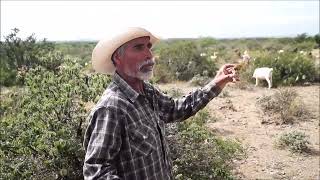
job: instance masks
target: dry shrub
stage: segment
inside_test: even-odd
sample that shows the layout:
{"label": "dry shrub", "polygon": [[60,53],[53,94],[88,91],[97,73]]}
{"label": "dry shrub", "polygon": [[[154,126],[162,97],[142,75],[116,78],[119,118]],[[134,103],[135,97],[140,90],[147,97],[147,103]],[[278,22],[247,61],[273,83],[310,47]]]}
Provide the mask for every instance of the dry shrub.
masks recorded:
{"label": "dry shrub", "polygon": [[211,80],[212,79],[207,76],[202,76],[199,74],[198,74],[196,75],[189,81],[192,85],[197,86],[203,86],[210,82]]}
{"label": "dry shrub", "polygon": [[174,98],[178,98],[183,96],[183,92],[182,89],[178,88],[171,88],[166,91],[165,92],[165,93]]}
{"label": "dry shrub", "polygon": [[265,115],[269,115],[273,117],[272,119],[274,119],[276,124],[287,124],[292,123],[299,120],[304,120],[311,115],[309,111],[306,109],[304,104],[302,100],[298,98],[298,95],[296,91],[292,89],[287,88],[285,89],[281,89],[277,92],[274,94],[270,96],[264,96],[256,102],[261,107],[264,112]]}
{"label": "dry shrub", "polygon": [[219,109],[224,109],[231,110],[235,112],[238,110],[234,107],[232,100],[231,102],[231,99],[227,98],[224,104],[226,105],[224,105],[219,107]]}
{"label": "dry shrub", "polygon": [[283,148],[288,147],[291,152],[300,153],[307,152],[310,150],[308,146],[310,143],[308,139],[309,137],[304,133],[296,131],[292,131],[294,132],[286,133],[285,133],[281,135],[276,143],[276,146],[280,148]]}

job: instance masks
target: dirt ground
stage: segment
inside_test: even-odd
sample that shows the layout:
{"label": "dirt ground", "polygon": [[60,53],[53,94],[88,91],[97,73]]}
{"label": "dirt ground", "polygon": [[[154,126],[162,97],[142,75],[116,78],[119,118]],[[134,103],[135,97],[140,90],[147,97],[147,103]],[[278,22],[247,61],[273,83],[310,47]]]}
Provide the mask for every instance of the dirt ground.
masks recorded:
{"label": "dirt ground", "polygon": [[[264,87],[254,87],[254,85],[250,85],[244,90],[233,84],[228,84],[220,95],[211,101],[207,106],[212,116],[216,118],[216,122],[207,123],[208,125],[216,134],[226,138],[236,139],[240,141],[247,153],[247,157],[243,160],[235,161],[235,168],[234,173],[238,179],[300,179],[298,180],[320,179],[319,166],[320,161],[319,142],[319,128],[320,124],[319,119],[319,100],[320,86],[316,85],[299,87],[289,87],[296,90],[306,107],[312,114],[310,118],[291,125],[281,125],[262,123],[265,118],[270,118],[265,116],[261,109],[256,106],[256,101],[264,95],[271,95],[276,92],[279,88],[268,89]],[[304,133],[309,136],[310,146],[311,152],[304,154],[291,153],[288,149],[279,149],[274,146],[274,142],[282,134],[286,132],[290,132],[295,130]],[[173,88],[182,90],[185,94],[197,88],[188,83],[178,82],[170,84],[158,85],[163,90],[167,90]]]}

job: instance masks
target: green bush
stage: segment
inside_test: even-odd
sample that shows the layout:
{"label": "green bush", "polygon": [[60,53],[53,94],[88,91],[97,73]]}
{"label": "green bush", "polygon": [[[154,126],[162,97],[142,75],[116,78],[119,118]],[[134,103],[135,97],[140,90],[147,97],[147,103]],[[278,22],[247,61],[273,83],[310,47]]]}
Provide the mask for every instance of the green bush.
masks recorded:
{"label": "green bush", "polygon": [[[156,65],[155,71],[161,72],[166,71],[170,74],[165,74],[166,76],[170,76],[176,79],[181,80],[189,80],[197,74],[203,74],[203,72],[207,70],[208,76],[213,76],[217,69],[214,62],[210,61],[204,56],[200,56],[201,50],[194,41],[178,41],[165,46],[163,46],[157,50],[158,55],[159,53],[159,58],[157,62],[160,66]],[[158,73],[155,76],[162,75]],[[157,68],[163,68],[160,70]]]}
{"label": "green bush", "polygon": [[86,65],[84,64],[87,63],[91,60],[92,51],[95,46],[97,43],[98,42],[93,42],[80,41],[76,42],[56,42],[54,45],[55,49],[59,51],[63,54],[71,56],[79,59],[80,61],[78,62],[82,65]]}
{"label": "green bush", "polygon": [[[306,56],[294,53],[285,52],[280,54],[265,54],[256,58],[254,62],[254,68],[261,67],[268,67],[273,68],[273,86],[284,85],[293,85],[302,84],[306,82],[313,82],[315,79],[315,67],[314,63],[311,59]],[[253,75],[253,70],[252,73]]]}
{"label": "green bush", "polygon": [[[85,120],[87,113],[85,109],[85,104],[100,95],[107,85],[110,79],[108,77],[95,75],[88,76],[82,72],[82,66],[77,63],[75,59],[63,59],[64,63],[57,72],[49,71],[44,67],[38,66],[29,70],[26,75],[26,86],[23,91],[10,95],[1,108],[2,119],[0,123],[0,138],[1,142],[0,147],[0,179],[82,179],[82,168],[84,156],[84,151],[82,147],[83,132]],[[50,61],[61,57],[52,55]]]}
{"label": "green bush", "polygon": [[313,37],[310,36],[306,33],[301,33],[303,34],[298,34],[294,39],[297,43],[301,43],[309,41],[313,42],[314,41]]}
{"label": "green bush", "polygon": [[301,153],[306,152],[309,150],[308,144],[310,144],[309,139],[308,141],[308,136],[305,135],[305,133],[294,131],[293,132],[287,133],[282,134],[276,143],[277,146],[281,148],[286,147],[288,147],[290,151],[295,152]]}
{"label": "green bush", "polygon": [[201,179],[234,179],[231,172],[233,159],[240,158],[245,154],[241,146],[238,142],[229,140],[224,140],[214,135],[207,129],[205,125],[211,118],[207,110],[201,110],[196,115],[181,123],[172,125],[168,130],[168,137],[174,168],[173,170],[175,179],[179,179],[183,180],[188,179],[194,180]]}
{"label": "green bush", "polygon": [[278,50],[283,49],[284,49],[284,45],[280,43],[279,43],[277,39],[271,38],[272,39],[268,39],[264,44],[263,42],[262,49],[267,51],[271,53],[276,53]]}
{"label": "green bush", "polygon": [[297,49],[297,51],[310,51],[318,45],[313,41],[304,41],[300,43],[296,43],[294,46],[294,49]]}
{"label": "green bush", "polygon": [[217,40],[210,37],[204,37],[197,39],[197,42],[196,43],[203,49],[214,46],[215,45],[218,43]]}
{"label": "green bush", "polygon": [[17,70],[15,69],[11,69],[8,64],[7,62],[8,61],[4,59],[5,57],[1,55],[0,68],[0,86],[6,86],[8,87],[13,85],[16,84],[16,78]]}
{"label": "green bush", "polygon": [[161,64],[156,64],[154,71],[154,75],[152,79],[153,82],[158,83],[166,83],[171,82],[175,79],[171,72],[168,71],[168,69],[167,65],[163,64],[159,63]]}
{"label": "green bush", "polygon": [[16,84],[23,85],[24,81],[23,77],[18,81],[12,77],[16,77],[20,70],[23,69],[23,71],[28,71],[28,69],[34,67],[38,65],[43,65],[49,67],[55,68],[59,65],[58,62],[50,62],[52,64],[48,64],[49,62],[43,62],[41,58],[54,50],[53,44],[46,41],[46,39],[39,41],[35,38],[34,34],[33,34],[25,39],[24,40],[18,37],[19,29],[15,28],[12,33],[4,37],[5,41],[0,43],[1,51],[1,69],[5,72],[0,74],[5,76],[1,78],[1,85],[5,85],[7,86]]}

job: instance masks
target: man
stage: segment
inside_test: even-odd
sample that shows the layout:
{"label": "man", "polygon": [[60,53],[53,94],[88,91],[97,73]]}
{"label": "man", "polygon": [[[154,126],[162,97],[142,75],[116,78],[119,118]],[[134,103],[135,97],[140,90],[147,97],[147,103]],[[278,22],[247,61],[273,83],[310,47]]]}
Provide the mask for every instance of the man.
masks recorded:
{"label": "man", "polygon": [[162,93],[151,85],[145,81],[152,77],[154,63],[151,49],[152,45],[158,40],[153,34],[142,28],[130,28],[125,32],[110,39],[100,41],[93,50],[92,57],[93,68],[98,72],[113,75],[113,80],[103,94],[101,98],[88,117],[89,121],[89,125],[85,133],[84,145],[86,152],[83,169],[84,179],[95,179],[152,180],[167,180],[172,179],[172,166],[166,137],[164,124],[176,121],[182,121],[193,115],[207,104],[212,99],[218,95],[227,83],[238,79],[233,70],[234,65],[231,64],[225,65],[218,71],[216,77],[206,86],[180,99],[175,100]]}

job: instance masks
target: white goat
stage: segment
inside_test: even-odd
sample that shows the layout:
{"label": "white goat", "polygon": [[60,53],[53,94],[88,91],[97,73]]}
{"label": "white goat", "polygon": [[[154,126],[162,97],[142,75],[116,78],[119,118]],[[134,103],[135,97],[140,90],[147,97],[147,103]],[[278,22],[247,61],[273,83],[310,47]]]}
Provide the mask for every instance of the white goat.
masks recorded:
{"label": "white goat", "polygon": [[302,49],[299,53],[302,55],[305,55],[303,56],[307,55],[307,52],[306,51],[302,51]]}
{"label": "white goat", "polygon": [[201,57],[206,56],[208,55],[205,53],[200,53],[200,55]]}
{"label": "white goat", "polygon": [[209,58],[213,60],[217,58],[217,56],[218,52],[214,52],[214,54],[210,56],[211,57]]}
{"label": "white goat", "polygon": [[242,56],[242,60],[245,62],[249,62],[251,58],[247,50],[245,50]]}
{"label": "white goat", "polygon": [[258,86],[258,83],[260,79],[262,80],[266,80],[268,83],[268,88],[270,89],[272,86],[272,74],[273,68],[263,67],[261,68],[256,68],[253,74],[253,77],[256,78],[256,85],[254,86]]}

